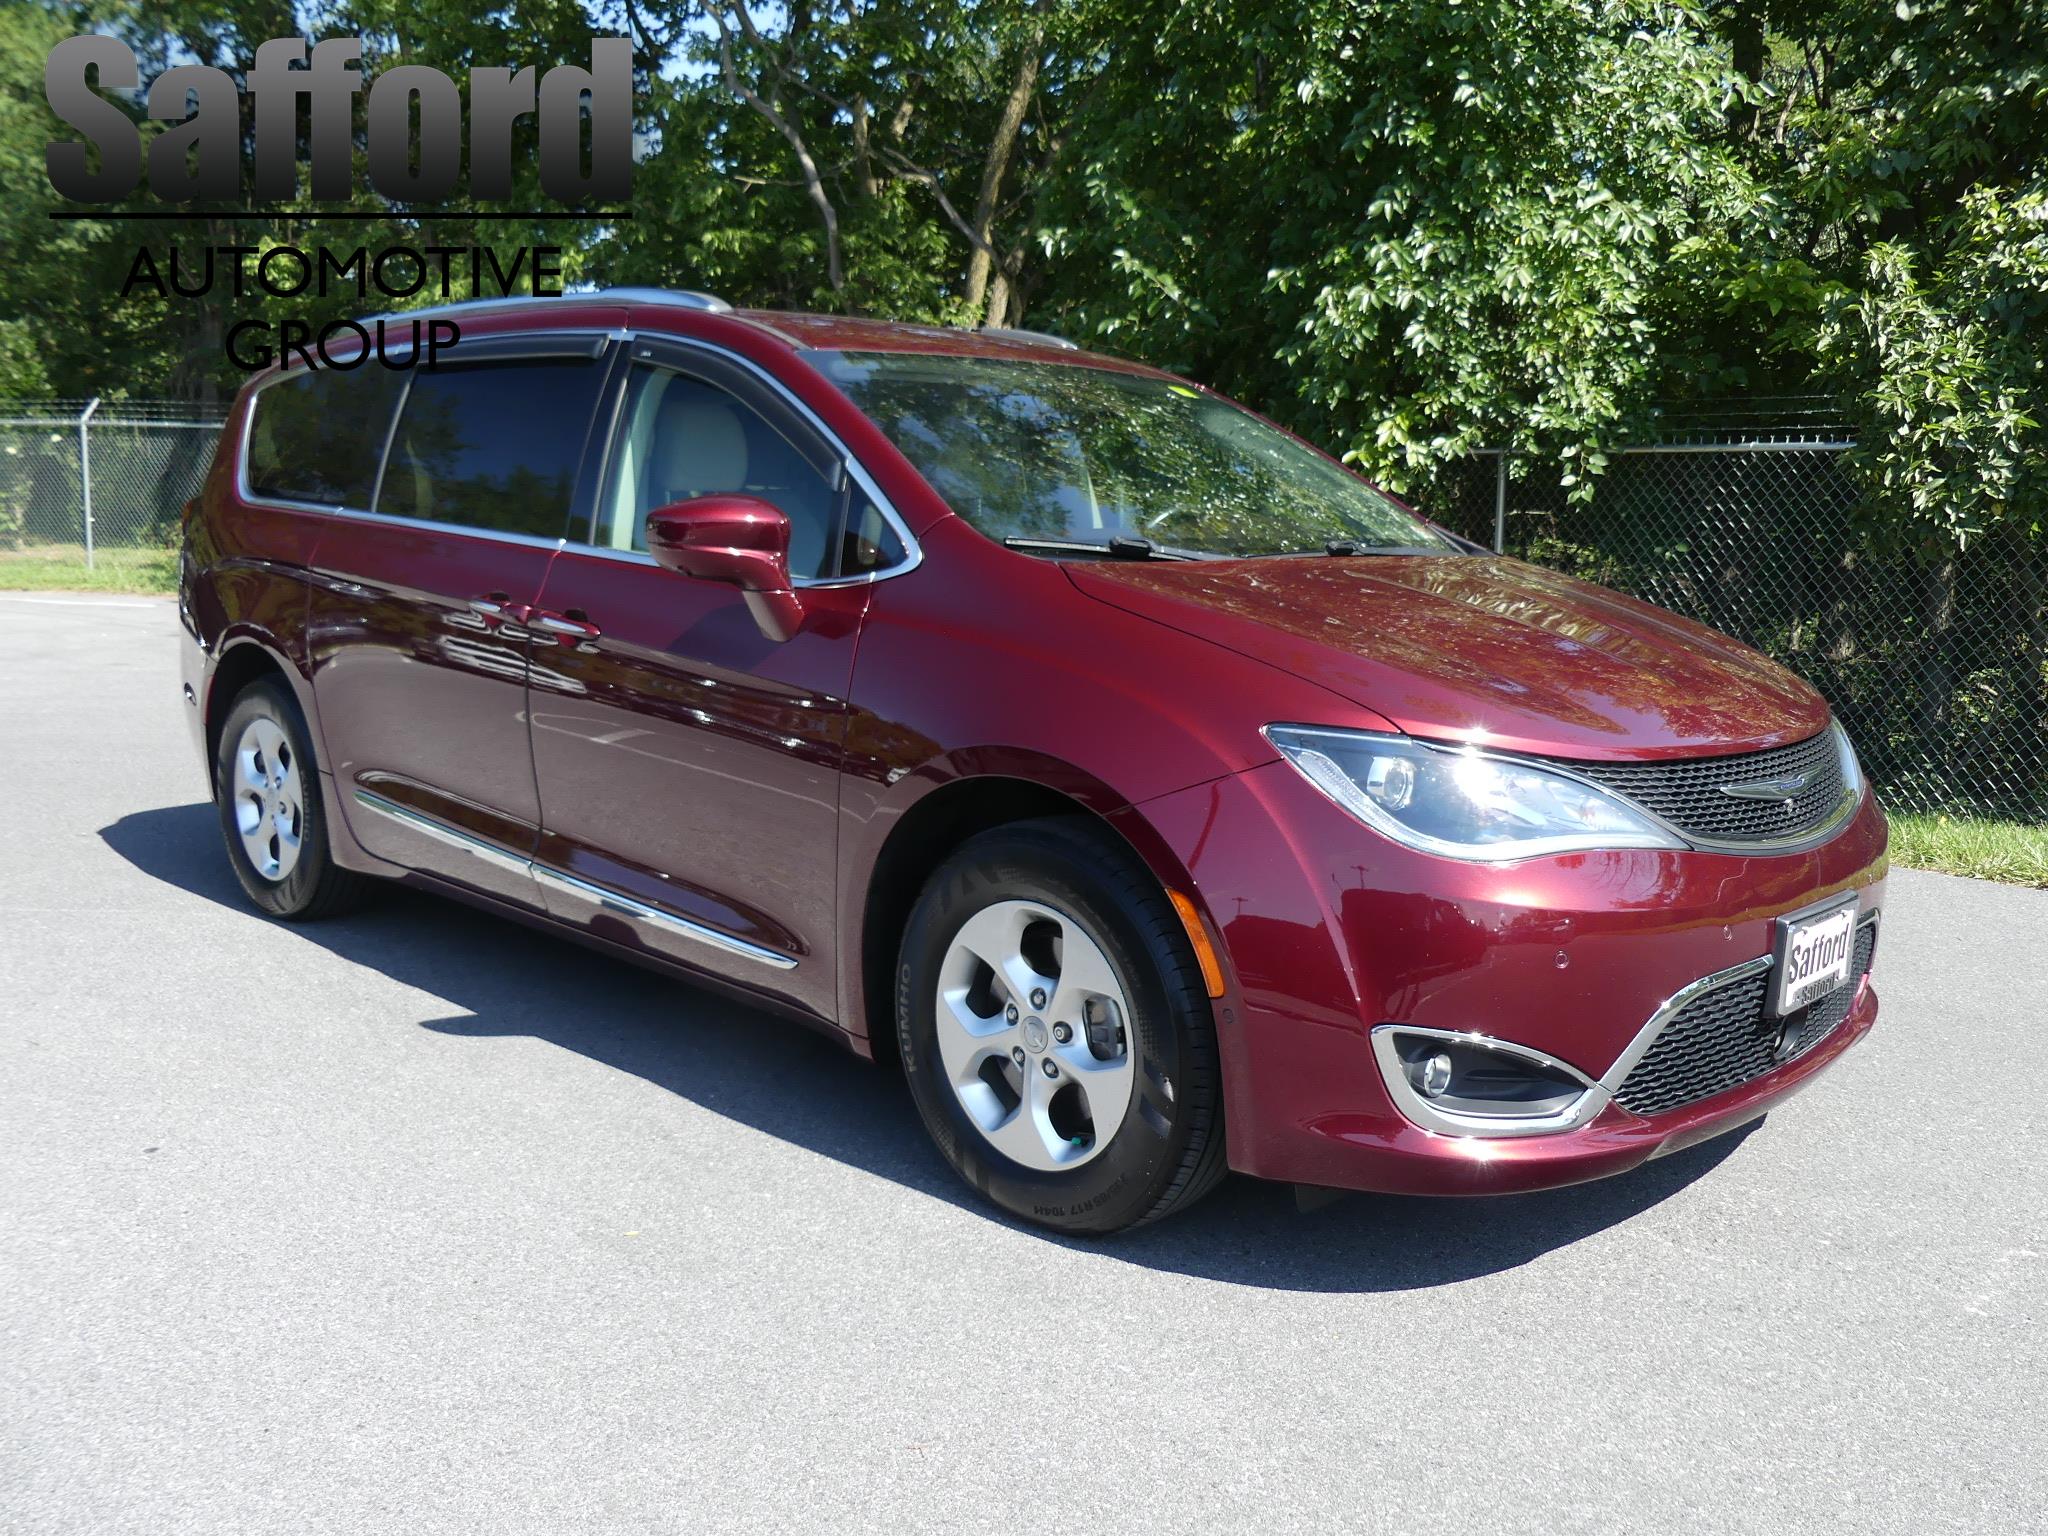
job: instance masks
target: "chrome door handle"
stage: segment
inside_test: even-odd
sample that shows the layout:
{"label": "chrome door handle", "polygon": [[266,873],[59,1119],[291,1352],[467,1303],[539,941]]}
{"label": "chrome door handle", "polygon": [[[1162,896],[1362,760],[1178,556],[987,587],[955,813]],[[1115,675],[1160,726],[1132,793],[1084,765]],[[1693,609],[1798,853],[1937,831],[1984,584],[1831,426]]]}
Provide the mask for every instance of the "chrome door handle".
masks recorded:
{"label": "chrome door handle", "polygon": [[527,622],[529,630],[540,631],[558,637],[564,643],[596,640],[601,634],[599,627],[591,623],[550,612],[542,612],[532,616]]}

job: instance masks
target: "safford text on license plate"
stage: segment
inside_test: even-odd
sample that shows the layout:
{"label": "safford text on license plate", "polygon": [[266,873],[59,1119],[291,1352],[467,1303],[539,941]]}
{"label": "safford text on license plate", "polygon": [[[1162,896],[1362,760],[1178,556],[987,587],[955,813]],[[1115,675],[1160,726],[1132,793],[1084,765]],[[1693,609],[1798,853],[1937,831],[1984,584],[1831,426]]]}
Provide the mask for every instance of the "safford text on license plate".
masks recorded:
{"label": "safford text on license plate", "polygon": [[1828,912],[1785,920],[1776,979],[1776,1013],[1782,1017],[1835,990],[1848,980],[1854,947],[1858,907],[1853,902]]}

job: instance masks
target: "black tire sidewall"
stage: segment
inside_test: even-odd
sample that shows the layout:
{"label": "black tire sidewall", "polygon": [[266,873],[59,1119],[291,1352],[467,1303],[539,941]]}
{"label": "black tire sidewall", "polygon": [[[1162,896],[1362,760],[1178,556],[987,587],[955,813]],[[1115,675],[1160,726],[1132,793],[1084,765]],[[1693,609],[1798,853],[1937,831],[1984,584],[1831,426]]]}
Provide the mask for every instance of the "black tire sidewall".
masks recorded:
{"label": "black tire sidewall", "polygon": [[[309,911],[317,901],[329,862],[319,771],[304,718],[295,699],[277,682],[267,680],[254,683],[235,698],[220,734],[214,767],[215,802],[230,864],[249,899],[271,915],[289,918]],[[285,734],[300,769],[302,798],[300,858],[283,881],[271,881],[254,869],[243,846],[234,815],[234,756],[244,730],[257,718],[269,718]]]}
{"label": "black tire sidewall", "polygon": [[[1178,954],[1159,913],[1176,923],[1157,886],[1104,848],[1098,851],[1060,829],[1023,827],[988,833],[963,846],[932,878],[910,916],[898,969],[897,1010],[898,1043],[913,1098],[940,1151],[968,1183],[1018,1217],[1069,1232],[1108,1232],[1144,1219],[1154,1211],[1182,1165],[1192,1127],[1192,1075],[1185,1070],[1191,1031],[1209,1026],[1194,1016],[1185,978],[1192,958]],[[1127,1038],[1134,1056],[1133,1093],[1122,1121],[1095,1156],[1071,1170],[1028,1169],[997,1153],[971,1121],[945,1076],[937,1044],[936,993],[939,970],[954,936],[972,914],[1005,899],[1042,903],[1079,922],[1098,941],[1125,989]],[[1153,896],[1158,910],[1132,900],[1143,891]]]}

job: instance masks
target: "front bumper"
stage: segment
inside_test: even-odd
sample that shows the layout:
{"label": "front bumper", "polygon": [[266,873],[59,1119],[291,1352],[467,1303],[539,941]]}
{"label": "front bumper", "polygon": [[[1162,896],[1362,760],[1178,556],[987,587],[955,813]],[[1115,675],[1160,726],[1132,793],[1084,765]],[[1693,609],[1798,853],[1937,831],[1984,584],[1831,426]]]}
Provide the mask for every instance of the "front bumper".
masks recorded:
{"label": "front bumper", "polygon": [[1876,993],[1866,977],[1859,986],[1848,1019],[1809,1053],[1742,1086],[1665,1114],[1641,1118],[1612,1103],[1585,1127],[1549,1135],[1501,1138],[1450,1136],[1427,1131],[1398,1116],[1327,1116],[1309,1129],[1328,1146],[1320,1148],[1331,1176],[1313,1179],[1283,1174],[1300,1182],[1410,1194],[1470,1195],[1524,1192],[1605,1178],[1735,1129],[1764,1114],[1795,1093],[1873,1027],[1879,1010]]}
{"label": "front bumper", "polygon": [[1882,906],[1886,834],[1882,815],[1868,795],[1844,831],[1812,851],[1760,857],[1654,850],[1575,853],[1505,865],[1470,865],[1411,852],[1357,825],[1281,762],[1147,802],[1141,812],[1178,855],[1223,940],[1230,985],[1217,1007],[1230,1161],[1241,1172],[1306,1184],[1405,1193],[1508,1193],[1597,1179],[1743,1124],[1805,1084],[1873,1025],[1878,1001],[1867,980],[1857,986],[1843,1023],[1801,1055],[1739,1086],[1662,1114],[1636,1115],[1614,1102],[1574,1129],[1504,1138],[1449,1135],[1421,1128],[1395,1106],[1375,1061],[1370,1030],[1383,1022],[1486,1035],[1544,1052],[1596,1081],[1610,1072],[1666,1001],[1695,980],[1771,953],[1775,918],[1852,891],[1866,914]]}

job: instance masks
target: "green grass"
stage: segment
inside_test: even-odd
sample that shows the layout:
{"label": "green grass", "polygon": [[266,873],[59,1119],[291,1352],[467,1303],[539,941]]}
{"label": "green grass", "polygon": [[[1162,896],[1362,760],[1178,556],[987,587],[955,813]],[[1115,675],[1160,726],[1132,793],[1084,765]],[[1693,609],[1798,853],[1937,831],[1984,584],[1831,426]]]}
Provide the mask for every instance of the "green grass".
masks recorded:
{"label": "green grass", "polygon": [[93,568],[88,570],[81,546],[46,546],[27,550],[0,549],[0,590],[81,591],[136,593],[170,593],[176,589],[177,556],[174,550],[142,548],[110,548],[96,551]]}
{"label": "green grass", "polygon": [[2048,826],[2028,825],[2002,821],[1895,813],[1890,816],[1892,861],[1897,865],[2048,889]]}

